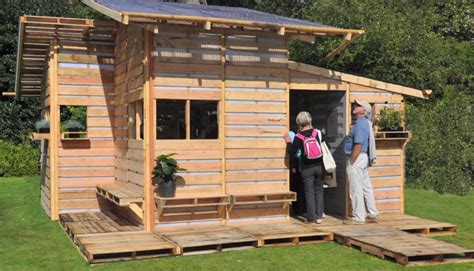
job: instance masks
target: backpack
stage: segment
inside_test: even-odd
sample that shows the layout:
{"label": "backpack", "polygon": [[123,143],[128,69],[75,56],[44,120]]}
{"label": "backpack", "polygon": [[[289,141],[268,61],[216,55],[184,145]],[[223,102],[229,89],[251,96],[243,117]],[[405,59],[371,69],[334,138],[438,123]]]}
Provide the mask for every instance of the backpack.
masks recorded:
{"label": "backpack", "polygon": [[321,139],[321,133],[319,130],[313,129],[312,135],[308,137],[304,137],[301,133],[296,134],[296,138],[297,137],[303,141],[303,145],[304,153],[305,154],[307,159],[317,159],[322,157],[322,151],[320,142],[316,139],[316,135],[318,135],[319,139]]}

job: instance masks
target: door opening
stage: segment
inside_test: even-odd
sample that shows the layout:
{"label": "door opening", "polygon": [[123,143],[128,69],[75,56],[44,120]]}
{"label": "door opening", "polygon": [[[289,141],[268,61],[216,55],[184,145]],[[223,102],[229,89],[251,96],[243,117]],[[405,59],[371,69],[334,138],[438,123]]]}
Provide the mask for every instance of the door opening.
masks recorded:
{"label": "door opening", "polygon": [[[311,91],[291,90],[290,95],[290,130],[297,133],[296,118],[297,114],[302,111],[306,111],[311,114],[313,122],[313,127],[322,131],[326,137],[326,142],[332,153],[337,165],[336,176],[336,186],[324,188],[325,206],[325,213],[344,216],[345,214],[346,203],[345,166],[345,157],[343,147],[345,136],[346,117],[345,92],[339,91]],[[302,187],[300,178],[291,174],[291,189],[297,193],[300,199],[304,198],[301,192]],[[296,208],[301,210],[304,200],[294,204],[294,211],[298,212]]]}

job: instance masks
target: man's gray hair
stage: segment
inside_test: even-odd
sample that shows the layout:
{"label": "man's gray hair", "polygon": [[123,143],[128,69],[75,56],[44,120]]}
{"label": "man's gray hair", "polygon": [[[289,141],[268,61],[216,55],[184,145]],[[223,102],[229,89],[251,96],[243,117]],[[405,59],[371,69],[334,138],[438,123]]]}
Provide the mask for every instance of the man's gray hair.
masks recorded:
{"label": "man's gray hair", "polygon": [[312,126],[312,119],[311,115],[307,112],[305,111],[303,111],[299,113],[296,118],[296,124],[300,127]]}

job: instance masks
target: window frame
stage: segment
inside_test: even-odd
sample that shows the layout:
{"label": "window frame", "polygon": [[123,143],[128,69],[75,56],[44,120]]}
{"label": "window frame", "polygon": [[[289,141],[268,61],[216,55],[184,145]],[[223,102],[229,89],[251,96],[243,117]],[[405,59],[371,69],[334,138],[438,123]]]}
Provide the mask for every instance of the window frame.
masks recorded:
{"label": "window frame", "polygon": [[[202,140],[207,141],[218,141],[222,139],[221,132],[222,127],[221,122],[222,121],[221,112],[222,101],[220,100],[191,99],[155,99],[155,104],[156,108],[155,115],[155,130],[158,124],[157,122],[158,110],[158,102],[175,101],[185,101],[185,133],[186,135],[184,139],[162,139],[158,138],[158,133],[156,131],[155,140],[162,141],[172,140],[175,141],[198,141]],[[215,102],[217,110],[217,119],[218,129],[217,138],[211,139],[191,138],[191,101]]]}

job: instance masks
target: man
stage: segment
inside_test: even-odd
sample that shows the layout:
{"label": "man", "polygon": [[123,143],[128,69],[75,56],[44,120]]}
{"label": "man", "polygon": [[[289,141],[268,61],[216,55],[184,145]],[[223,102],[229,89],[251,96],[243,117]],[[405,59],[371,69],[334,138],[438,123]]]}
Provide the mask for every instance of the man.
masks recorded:
{"label": "man", "polygon": [[[365,101],[356,101],[355,107],[353,113],[356,119],[355,124],[351,127],[349,136],[346,141],[344,147],[345,154],[349,157],[346,170],[348,177],[350,197],[352,205],[352,218],[344,221],[344,224],[363,224],[366,222],[378,222],[378,212],[375,205],[375,200],[368,172],[368,168],[375,158],[375,141],[373,135],[371,122],[367,118],[371,113],[371,107],[369,103]],[[366,207],[368,216],[367,220],[365,215]],[[369,160],[369,151],[372,153]]]}

